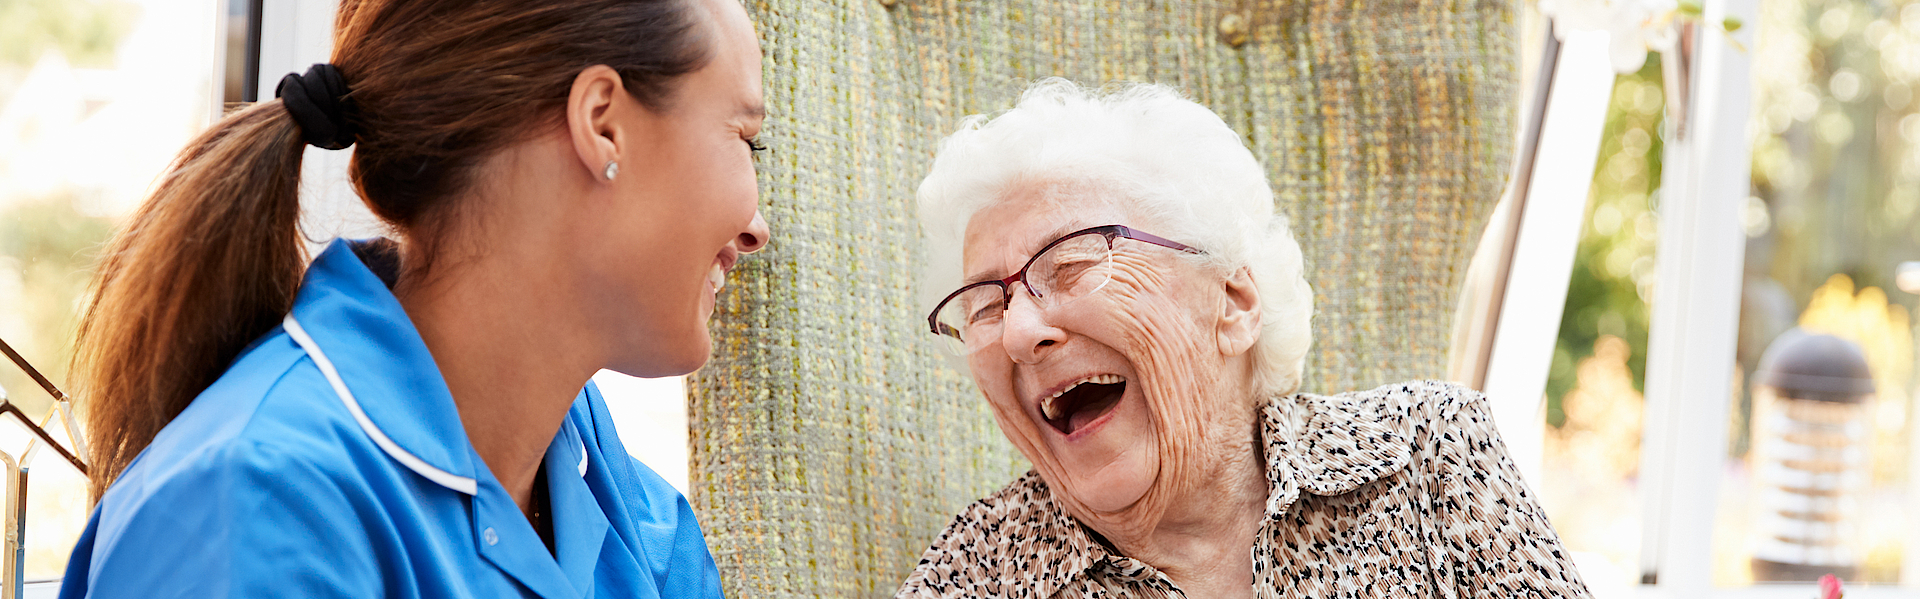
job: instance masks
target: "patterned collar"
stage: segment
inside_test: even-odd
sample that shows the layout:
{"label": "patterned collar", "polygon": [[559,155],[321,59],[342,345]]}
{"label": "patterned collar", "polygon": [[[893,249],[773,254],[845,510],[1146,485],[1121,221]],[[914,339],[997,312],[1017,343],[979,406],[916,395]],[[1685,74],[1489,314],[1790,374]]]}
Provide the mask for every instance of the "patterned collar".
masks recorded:
{"label": "patterned collar", "polygon": [[[1321,496],[1339,495],[1402,469],[1411,458],[1404,413],[1383,412],[1381,403],[1356,401],[1352,396],[1336,397],[1303,394],[1273,398],[1262,407],[1260,424],[1269,486],[1266,516],[1270,522],[1286,515],[1303,491]],[[1010,563],[1031,564],[1025,571],[1040,597],[1050,597],[1089,570],[1100,567],[1108,577],[1137,581],[1154,577],[1171,586],[1157,570],[1138,560],[1120,554],[1065,512],[1054,500],[1048,484],[1032,471],[1013,486],[1034,485],[1033,501],[1026,506],[1040,542],[1031,544],[1031,556],[1010,556]],[[1057,552],[1044,551],[1047,544],[1058,548]],[[1042,560],[1054,562],[1040,567]]]}

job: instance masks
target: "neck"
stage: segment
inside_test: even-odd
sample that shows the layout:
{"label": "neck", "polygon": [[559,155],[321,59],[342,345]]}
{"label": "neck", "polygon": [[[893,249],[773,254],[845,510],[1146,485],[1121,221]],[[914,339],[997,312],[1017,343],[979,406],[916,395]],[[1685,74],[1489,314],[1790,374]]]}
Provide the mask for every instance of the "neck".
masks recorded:
{"label": "neck", "polygon": [[545,453],[579,391],[595,371],[577,343],[567,343],[569,323],[559,322],[567,314],[527,290],[540,288],[540,283],[523,280],[513,285],[492,276],[484,263],[461,265],[459,276],[441,277],[425,288],[402,285],[394,290],[432,354],[450,390],[469,441],[492,473],[524,511],[530,509],[533,483]]}
{"label": "neck", "polygon": [[[1194,435],[1171,441],[1182,455],[1163,458],[1163,464],[1178,464],[1179,473],[1162,472],[1162,484],[1173,487],[1154,491],[1168,493],[1160,500],[1149,502],[1164,506],[1156,517],[1150,516],[1129,526],[1099,526],[1100,522],[1088,521],[1122,553],[1155,566],[1192,597],[1251,597],[1253,576],[1251,550],[1263,523],[1269,490],[1259,432],[1259,401],[1249,401],[1245,409],[1221,409],[1192,421]],[[1243,388],[1208,394],[1217,397],[1248,397]]]}
{"label": "neck", "polygon": [[[438,252],[428,274],[410,277],[406,268],[393,291],[428,347],[451,393],[469,441],[486,466],[525,513],[532,509],[533,485],[546,452],[580,390],[604,362],[593,321],[583,310],[559,308],[579,305],[586,292],[558,249],[566,246],[550,233],[561,229],[531,212],[499,220],[513,225],[507,230],[489,232],[495,244],[444,244],[452,247],[487,248],[466,252]],[[418,264],[417,246],[403,249],[403,265]]]}
{"label": "neck", "polygon": [[1109,539],[1123,554],[1145,561],[1163,572],[1191,597],[1250,597],[1253,577],[1251,551],[1263,521],[1268,488],[1261,456],[1250,441],[1235,444],[1233,453],[1219,456],[1208,475],[1201,478],[1210,482],[1172,501],[1157,525],[1138,537]]}

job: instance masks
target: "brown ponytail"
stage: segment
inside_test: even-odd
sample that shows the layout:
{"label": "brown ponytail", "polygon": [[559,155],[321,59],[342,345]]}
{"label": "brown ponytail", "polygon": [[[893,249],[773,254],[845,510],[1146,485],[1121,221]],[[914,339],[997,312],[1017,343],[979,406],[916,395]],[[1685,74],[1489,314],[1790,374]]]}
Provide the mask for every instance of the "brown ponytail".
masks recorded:
{"label": "brown ponytail", "polygon": [[[466,190],[483,160],[541,128],[559,125],[572,80],[584,67],[605,64],[620,72],[632,97],[654,110],[670,110],[673,80],[704,65],[707,53],[699,18],[687,0],[343,0],[337,16],[332,64],[345,76],[355,108],[347,117],[359,132],[349,174],[364,202],[415,247],[407,254],[429,258],[439,234],[459,210],[449,199]],[[274,327],[291,307],[306,262],[298,227],[298,178],[304,146],[300,130],[280,100],[259,103],[229,117],[188,145],[156,189],[106,248],[76,342],[75,391],[88,428],[92,494],[96,500],[170,420],[217,379],[245,346]]]}
{"label": "brown ponytail", "polygon": [[297,228],[297,191],[304,141],[278,101],[258,104],[230,117],[192,141],[151,196],[109,244],[101,260],[93,298],[79,329],[75,362],[77,397],[97,400],[85,402],[93,496],[97,498],[158,431],[214,380],[249,341],[273,328],[289,308],[303,270],[302,247]]}

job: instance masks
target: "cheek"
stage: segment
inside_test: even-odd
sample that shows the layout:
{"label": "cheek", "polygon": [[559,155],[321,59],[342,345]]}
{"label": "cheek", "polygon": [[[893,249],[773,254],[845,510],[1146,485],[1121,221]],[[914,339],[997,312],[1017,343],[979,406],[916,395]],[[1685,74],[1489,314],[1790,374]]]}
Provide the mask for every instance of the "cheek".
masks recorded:
{"label": "cheek", "polygon": [[1134,366],[1139,377],[1146,406],[1162,429],[1161,434],[1179,437],[1193,432],[1202,418],[1194,399],[1212,396],[1210,385],[1220,376],[1218,348],[1173,288],[1163,285],[1140,287],[1128,281],[1103,298],[1110,303],[1102,313],[1108,342]]}
{"label": "cheek", "polygon": [[647,148],[634,157],[644,162],[647,171],[638,184],[668,192],[689,204],[671,209],[698,212],[737,208],[744,198],[749,205],[757,191],[753,159],[744,141],[704,118],[696,116],[672,121]]}
{"label": "cheek", "polygon": [[1107,295],[1100,327],[1106,329],[1110,345],[1139,366],[1148,366],[1160,361],[1154,357],[1188,353],[1194,333],[1191,319],[1168,298],[1151,292],[1143,292],[1128,288]]}
{"label": "cheek", "polygon": [[993,351],[990,349],[977,353],[969,359],[969,368],[978,388],[998,418],[1006,418],[1020,415],[1020,409],[1013,388],[1010,365],[985,356]]}
{"label": "cheek", "polygon": [[1030,458],[1034,458],[1043,440],[1041,432],[1027,413],[1024,405],[1015,391],[1011,363],[1002,357],[996,360],[990,356],[993,350],[988,349],[970,358],[969,365],[975,382],[987,402],[1000,429],[1015,447]]}
{"label": "cheek", "polygon": [[634,182],[638,186],[646,186],[654,201],[644,203],[633,217],[644,222],[648,233],[633,241],[657,248],[643,255],[679,265],[673,268],[703,284],[713,260],[725,245],[748,227],[757,208],[758,186],[751,163],[742,155],[744,147],[732,155],[724,151],[732,148],[710,147],[698,152],[687,152],[682,158],[665,161],[646,178]]}
{"label": "cheek", "polygon": [[711,216],[713,225],[726,229],[721,243],[725,243],[747,227],[757,209],[758,201],[758,181],[752,157],[741,142],[736,142],[739,148],[727,147],[717,148],[712,154],[712,161],[705,166],[704,187],[694,192],[705,205],[700,208]]}
{"label": "cheek", "polygon": [[626,190],[604,222],[588,223],[588,227],[603,231],[611,252],[603,258],[610,275],[627,281],[623,298],[653,307],[661,320],[651,328],[692,329],[696,323],[685,322],[688,314],[703,314],[708,274],[717,254],[752,220],[756,191],[752,169],[742,156],[725,153],[732,148],[716,142],[696,143],[683,134],[669,137],[635,157],[635,168],[624,168],[619,176]]}
{"label": "cheek", "polygon": [[[1116,257],[1113,279],[1098,297],[1106,304],[1102,312],[1108,316],[1106,326],[1112,335],[1114,348],[1134,360],[1164,361],[1178,355],[1181,360],[1203,357],[1211,339],[1203,310],[1196,309],[1207,301],[1195,286],[1194,277],[1170,278],[1165,267]],[[1162,360],[1152,360],[1157,354]]]}

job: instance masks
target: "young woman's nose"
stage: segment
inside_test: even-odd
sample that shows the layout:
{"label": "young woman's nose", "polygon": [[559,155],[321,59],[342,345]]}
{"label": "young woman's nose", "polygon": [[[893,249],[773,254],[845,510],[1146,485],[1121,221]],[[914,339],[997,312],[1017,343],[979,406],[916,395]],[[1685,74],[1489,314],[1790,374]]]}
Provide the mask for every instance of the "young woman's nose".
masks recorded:
{"label": "young woman's nose", "polygon": [[741,254],[749,254],[759,251],[767,246],[770,241],[770,227],[757,210],[746,230],[740,233],[735,240],[735,247]]}

